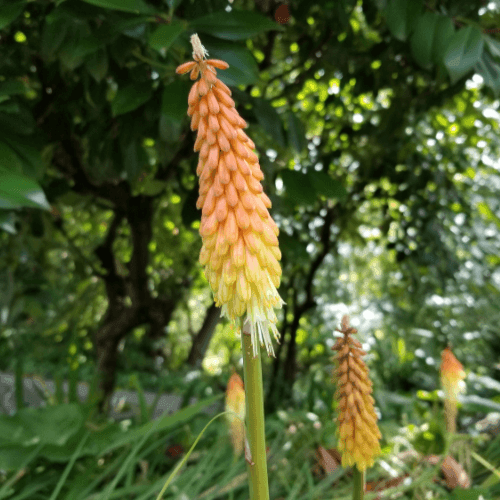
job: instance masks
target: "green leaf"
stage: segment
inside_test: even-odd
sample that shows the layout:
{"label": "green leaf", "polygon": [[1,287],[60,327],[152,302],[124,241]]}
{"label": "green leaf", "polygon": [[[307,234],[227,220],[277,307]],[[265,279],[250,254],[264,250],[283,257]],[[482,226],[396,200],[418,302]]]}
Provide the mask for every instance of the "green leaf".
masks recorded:
{"label": "green leaf", "polygon": [[173,11],[184,1],[182,0],[166,0],[168,7]]}
{"label": "green leaf", "polygon": [[469,395],[467,396],[462,396],[461,401],[468,412],[469,411],[484,411],[488,409],[495,411],[500,411],[500,404],[485,398],[480,397],[475,395]]}
{"label": "green leaf", "polygon": [[0,6],[0,29],[3,29],[16,19],[23,10],[26,3],[24,0],[20,2],[15,2]]}
{"label": "green leaf", "polygon": [[23,446],[29,446],[40,443],[61,446],[65,444],[71,436],[78,432],[84,421],[81,407],[77,404],[61,404],[56,406],[50,406],[43,408],[24,408],[18,411],[14,416],[0,415],[0,445],[15,444]]}
{"label": "green leaf", "polygon": [[75,69],[83,63],[85,57],[99,50],[104,44],[103,42],[93,36],[90,36],[82,39],[74,38],[68,42],[64,43],[59,55],[62,63],[70,70]]}
{"label": "green leaf", "polygon": [[154,9],[141,0],[82,0],[85,2],[103,8],[128,12],[139,14],[139,13],[146,14],[150,14],[155,13],[155,9]]}
{"label": "green leaf", "polygon": [[289,145],[295,150],[295,152],[300,154],[307,146],[307,141],[305,135],[305,129],[304,125],[297,117],[293,111],[290,111],[287,116],[287,121],[288,127],[287,131],[288,141]]}
{"label": "green leaf", "polygon": [[187,194],[184,202],[181,213],[182,220],[185,227],[189,228],[193,222],[200,219],[200,213],[196,206],[196,201],[197,203],[199,189],[197,185]]}
{"label": "green leaf", "polygon": [[23,173],[23,162],[15,152],[9,145],[4,142],[0,142],[0,166],[7,170],[21,174]]}
{"label": "green leaf", "polygon": [[436,27],[439,16],[431,12],[427,12],[420,16],[417,20],[414,31],[410,39],[410,46],[414,57],[417,63],[424,69],[431,69],[433,62],[432,57],[433,53],[434,39],[436,31]]}
{"label": "green leaf", "polygon": [[160,128],[159,132],[162,139],[168,142],[177,142],[182,131],[182,127],[187,117],[187,99],[190,87],[185,81],[177,80],[165,86],[162,97],[161,114],[159,126]]}
{"label": "green leaf", "polygon": [[218,71],[217,75],[227,86],[247,85],[257,82],[259,78],[259,72],[257,64],[250,50],[245,47],[231,43],[219,41],[213,39],[204,41],[204,45],[209,52],[211,58],[216,58],[227,62],[230,67],[226,70],[222,70]]}
{"label": "green leaf", "polygon": [[43,27],[41,41],[41,53],[43,58],[50,61],[54,59],[56,54],[68,32],[71,24],[70,18],[57,10],[55,10],[45,18],[45,22]]}
{"label": "green leaf", "polygon": [[455,33],[450,42],[445,52],[444,58],[444,62],[449,74],[452,83],[456,83],[461,78],[470,72],[479,61],[483,50],[484,42],[479,29],[473,26],[468,26],[462,28]]}
{"label": "green leaf", "polygon": [[216,37],[228,40],[247,40],[262,32],[272,30],[282,30],[283,27],[266,17],[256,12],[250,11],[238,11],[234,10],[230,12],[216,12],[190,21],[190,28],[195,32],[207,33]]}
{"label": "green leaf", "polygon": [[151,35],[149,39],[149,46],[156,50],[160,51],[161,49],[167,50],[173,43],[177,38],[185,29],[183,25],[179,22],[172,22],[172,24],[166,25],[161,26],[154,31]]}
{"label": "green leaf", "polygon": [[15,80],[8,80],[0,83],[0,96],[8,96],[18,94],[23,94],[26,90],[25,86],[22,82]]}
{"label": "green leaf", "polygon": [[135,83],[122,88],[119,88],[117,93],[111,104],[113,115],[116,116],[127,113],[136,109],[149,100],[152,94],[151,86],[149,83],[141,84]]}
{"label": "green leaf", "polygon": [[387,3],[385,12],[388,27],[394,37],[401,41],[406,41],[410,35],[418,18],[419,18],[422,10],[422,2],[419,0],[392,0]]}
{"label": "green leaf", "polygon": [[281,118],[274,107],[267,100],[260,98],[256,98],[254,101],[254,112],[259,123],[268,135],[276,141],[281,147],[285,147],[285,143]]}
{"label": "green leaf", "polygon": [[438,15],[438,17],[435,28],[432,58],[435,64],[443,63],[444,54],[455,32],[452,20],[446,16]]}
{"label": "green leaf", "polygon": [[[33,137],[21,137],[3,132],[3,139],[13,151],[15,151],[23,163],[23,173],[29,177],[37,179],[42,178],[45,168],[45,166],[42,160],[40,152],[38,148],[33,144],[36,144]],[[0,165],[1,166],[6,167],[6,165]]]}
{"label": "green leaf", "polygon": [[0,213],[0,229],[1,229],[11,234],[17,234],[17,232],[15,226],[15,217],[13,213],[11,212],[3,211],[1,212]]}
{"label": "green leaf", "polygon": [[486,202],[482,201],[482,202],[477,203],[476,207],[480,214],[488,221],[492,221],[496,223],[499,228],[500,226],[500,219],[491,209]]}
{"label": "green leaf", "polygon": [[1,169],[0,172],[0,208],[12,209],[24,207],[30,207],[43,208],[49,210],[50,206],[47,201],[43,191],[36,181],[22,174]]}
{"label": "green leaf", "polygon": [[498,96],[500,93],[500,71],[499,66],[493,59],[489,53],[484,50],[479,61],[475,67],[475,71],[483,78],[484,84],[493,90],[494,94]]}
{"label": "green leaf", "polygon": [[85,66],[91,75],[98,83],[106,76],[108,69],[108,59],[107,54],[105,49],[100,49],[88,58]]}
{"label": "green leaf", "polygon": [[469,489],[455,488],[450,494],[450,500],[477,500],[481,497],[485,499],[487,498],[491,498],[490,488],[473,488]]}
{"label": "green leaf", "polygon": [[178,428],[183,424],[188,421],[196,415],[204,408],[213,404],[224,396],[222,393],[198,402],[191,406],[182,409],[170,415],[165,415],[159,418],[160,422],[151,421],[135,429],[131,430],[116,437],[111,444],[101,451],[100,456],[104,455],[117,448],[139,439],[151,430],[155,426],[155,432],[158,432],[173,428]]}
{"label": "green leaf", "polygon": [[286,191],[286,196],[297,203],[302,204],[313,204],[318,198],[316,191],[311,182],[309,176],[301,172],[289,170],[285,170],[279,173]]}
{"label": "green leaf", "polygon": [[323,195],[330,199],[344,199],[347,195],[347,191],[340,182],[333,179],[325,172],[312,170],[307,172],[307,175],[311,183],[311,184],[318,194]]}

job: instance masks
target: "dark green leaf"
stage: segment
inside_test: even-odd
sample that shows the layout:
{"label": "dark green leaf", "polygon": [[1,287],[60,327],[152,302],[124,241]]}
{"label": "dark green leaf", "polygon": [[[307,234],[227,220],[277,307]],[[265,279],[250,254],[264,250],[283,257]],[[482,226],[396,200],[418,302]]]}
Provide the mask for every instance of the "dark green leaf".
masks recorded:
{"label": "dark green leaf", "polygon": [[77,404],[62,404],[55,406],[50,406],[43,408],[25,408],[18,411],[15,416],[0,415],[0,441],[2,445],[11,444],[18,444],[24,446],[41,443],[50,444],[60,446],[64,445],[69,438],[77,432],[83,424],[84,420],[81,407]]}
{"label": "dark green leaf", "polygon": [[23,162],[23,173],[30,177],[37,179],[42,178],[45,168],[45,166],[42,160],[39,149],[33,144],[36,144],[33,137],[20,137],[5,133],[3,133],[3,139],[18,156]]}
{"label": "dark green leaf", "polygon": [[177,38],[185,29],[181,23],[177,22],[173,22],[173,23],[169,25],[165,25],[161,26],[154,31],[151,35],[149,39],[149,45],[154,49],[159,51],[163,49],[167,50]]}
{"label": "dark green leaf", "polygon": [[7,170],[21,174],[23,173],[23,162],[11,147],[4,142],[0,142],[0,166]]}
{"label": "dark green leaf", "polygon": [[491,498],[490,488],[472,488],[470,489],[454,488],[450,495],[450,500],[478,500],[481,498]]}
{"label": "dark green leaf", "polygon": [[141,0],[83,0],[84,2],[100,7],[108,9],[117,10],[139,14],[139,13],[146,14],[150,14],[155,13],[155,9],[154,9]]}
{"label": "dark green leaf", "polygon": [[198,197],[198,193],[199,189],[197,185],[187,194],[184,202],[181,213],[182,220],[185,227],[190,227],[192,223],[200,218],[200,211],[196,208],[196,204]]}
{"label": "dark green leaf", "polygon": [[418,64],[425,69],[430,69],[433,64],[432,56],[437,22],[440,16],[431,12],[426,12],[418,18],[412,35],[410,39],[410,44],[413,56]]}
{"label": "dark green leaf", "polygon": [[443,63],[444,54],[455,32],[452,20],[446,16],[439,15],[435,27],[433,48],[432,55],[433,62],[436,64]]}
{"label": "dark green leaf", "polygon": [[299,154],[307,147],[307,141],[305,135],[305,128],[303,123],[296,116],[293,111],[289,111],[287,118],[288,127],[287,131],[289,145]]}
{"label": "dark green leaf", "polygon": [[32,207],[50,209],[50,206],[47,201],[43,191],[36,181],[24,175],[8,171],[3,169],[4,165],[0,165],[1,168],[0,173],[0,208],[11,209],[25,207]]}
{"label": "dark green leaf", "polygon": [[285,143],[281,118],[274,107],[265,99],[257,98],[259,99],[254,99],[254,112],[259,123],[268,135],[269,134],[281,147],[285,147]]}
{"label": "dark green leaf", "polygon": [[500,95],[500,71],[499,66],[493,59],[489,53],[484,50],[480,59],[475,68],[475,70],[483,79],[485,85],[492,89],[495,95]]}
{"label": "dark green leaf", "polygon": [[333,179],[325,172],[312,170],[307,172],[306,174],[317,194],[323,195],[328,198],[333,199],[341,199],[347,197],[347,191],[340,182]]}
{"label": "dark green leaf", "polygon": [[11,212],[1,211],[0,214],[0,229],[1,229],[11,234],[17,234],[17,232],[15,226],[15,217],[13,213]]}
{"label": "dark green leaf", "polygon": [[6,27],[17,18],[22,11],[26,3],[24,0],[20,2],[13,2],[5,5],[0,6],[0,29],[4,29]]}
{"label": "dark green leaf", "polygon": [[26,89],[23,83],[19,81],[15,80],[8,80],[0,83],[0,96],[7,96],[24,93]]}
{"label": "dark green leaf", "polygon": [[238,11],[234,10],[230,12],[217,12],[195,19],[190,22],[190,28],[195,31],[209,34],[216,37],[228,40],[247,40],[262,32],[272,30],[280,30],[284,28],[268,18],[256,12],[248,11]]}
{"label": "dark green leaf", "polygon": [[113,115],[116,116],[127,113],[136,109],[142,105],[150,99],[152,92],[150,83],[144,84],[131,84],[123,88],[118,89],[117,93],[111,104]]}
{"label": "dark green leaf", "polygon": [[233,43],[218,41],[213,39],[203,43],[209,52],[211,58],[216,58],[226,61],[230,67],[226,70],[222,70],[218,71],[217,76],[225,83],[229,86],[246,85],[254,83],[259,80],[259,73],[257,64],[251,52],[245,47],[239,46]]}
{"label": "dark green leaf", "polygon": [[318,196],[315,189],[310,181],[309,176],[301,172],[289,170],[285,170],[280,173],[286,192],[286,196],[297,203],[312,204],[317,200]]}
{"label": "dark green leaf", "polygon": [[479,29],[473,26],[468,26],[462,28],[455,33],[450,42],[445,52],[444,58],[444,62],[449,74],[452,83],[456,82],[461,78],[470,72],[479,61],[483,50],[484,42]]}
{"label": "dark green leaf", "polygon": [[75,38],[64,44],[59,54],[61,61],[69,70],[73,70],[82,64],[86,56],[95,52],[103,46],[103,42],[92,36],[81,39]]}
{"label": "dark green leaf", "polygon": [[391,0],[387,3],[386,10],[386,18],[389,29],[395,38],[402,41],[406,41],[410,35],[417,20],[420,16],[422,9],[422,2],[419,0]]}
{"label": "dark green leaf", "polygon": [[177,142],[182,130],[182,126],[187,116],[187,99],[189,91],[189,86],[186,81],[177,80],[164,87],[162,98],[162,103],[160,123],[160,137],[167,142]]}
{"label": "dark green leaf", "polygon": [[56,10],[45,18],[45,21],[42,32],[41,45],[41,53],[44,59],[50,60],[54,59],[56,54],[67,34],[70,26],[70,18],[60,13]]}
{"label": "dark green leaf", "polygon": [[108,70],[108,58],[105,49],[100,49],[88,58],[85,66],[94,79],[99,83],[106,75]]}
{"label": "dark green leaf", "polygon": [[141,185],[141,193],[142,193],[148,196],[156,196],[161,193],[165,191],[168,185],[167,181],[162,181],[150,178],[147,178]]}
{"label": "dark green leaf", "polygon": [[182,0],[166,0],[167,4],[172,11],[176,11],[174,10],[184,1]]}

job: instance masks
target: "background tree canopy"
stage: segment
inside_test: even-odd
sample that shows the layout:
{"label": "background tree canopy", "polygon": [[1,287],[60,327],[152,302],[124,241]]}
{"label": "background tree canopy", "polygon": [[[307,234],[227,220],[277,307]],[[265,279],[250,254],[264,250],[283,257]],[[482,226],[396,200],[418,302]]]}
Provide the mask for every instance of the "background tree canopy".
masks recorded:
{"label": "background tree canopy", "polygon": [[[500,309],[500,220],[499,175],[500,11],[497,1],[288,1],[289,19],[277,15],[278,1],[215,0],[51,0],[5,2],[0,5],[0,339],[1,369],[89,380],[97,370],[105,397],[135,373],[147,388],[177,390],[186,371],[203,366],[204,377],[223,388],[230,368],[240,361],[240,341],[220,319],[198,259],[200,247],[196,156],[186,114],[190,81],[175,74],[175,67],[191,58],[190,35],[197,32],[212,57],[227,61],[231,67],[218,75],[232,90],[240,114],[247,122],[265,175],[264,188],[273,202],[272,214],[280,228],[283,274],[280,293],[286,303],[279,316],[282,338],[275,359],[266,360],[265,375],[269,411],[293,402],[312,411],[329,409],[332,332],[347,309],[370,352],[376,399],[385,417],[401,418],[410,402],[435,391],[440,351],[448,344],[475,378],[475,394],[469,402],[470,416],[499,408]],[[207,388],[191,384],[189,396]]]}

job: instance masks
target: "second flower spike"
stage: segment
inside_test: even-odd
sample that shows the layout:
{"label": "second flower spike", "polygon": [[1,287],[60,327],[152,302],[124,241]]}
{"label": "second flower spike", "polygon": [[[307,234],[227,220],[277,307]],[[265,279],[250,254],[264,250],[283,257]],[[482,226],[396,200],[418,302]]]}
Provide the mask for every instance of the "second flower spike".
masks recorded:
{"label": "second flower spike", "polygon": [[217,70],[229,68],[226,62],[207,58],[208,54],[196,34],[190,38],[193,46],[193,61],[182,64],[176,69],[179,74],[190,72],[191,80],[197,80],[193,85],[188,98],[188,114],[191,118],[191,129],[198,132],[193,150],[199,151],[199,162],[197,168],[200,184],[197,208],[202,209],[200,232],[203,244],[200,254],[200,260],[214,295],[216,305],[221,307],[221,313],[236,324],[241,318],[248,322],[248,329],[252,339],[253,355],[257,356],[259,345],[264,343],[269,354],[274,354],[270,331],[278,341],[279,335],[276,325],[277,319],[274,308],[281,308],[283,302],[277,290],[280,284],[281,270],[279,262],[281,257],[277,238],[279,231],[268,210],[272,205],[260,182],[264,177],[254,150],[256,146],[243,130],[247,124],[236,111],[231,91],[217,76]]}

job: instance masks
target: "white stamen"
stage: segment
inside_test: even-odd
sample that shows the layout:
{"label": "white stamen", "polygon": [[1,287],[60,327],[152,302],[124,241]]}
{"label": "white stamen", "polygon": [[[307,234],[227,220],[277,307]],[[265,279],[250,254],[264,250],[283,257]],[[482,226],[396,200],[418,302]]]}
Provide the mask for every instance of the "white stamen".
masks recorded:
{"label": "white stamen", "polygon": [[209,56],[208,52],[205,48],[201,43],[200,39],[197,34],[193,34],[190,39],[191,43],[193,47],[193,59],[197,60],[197,59],[201,60]]}

